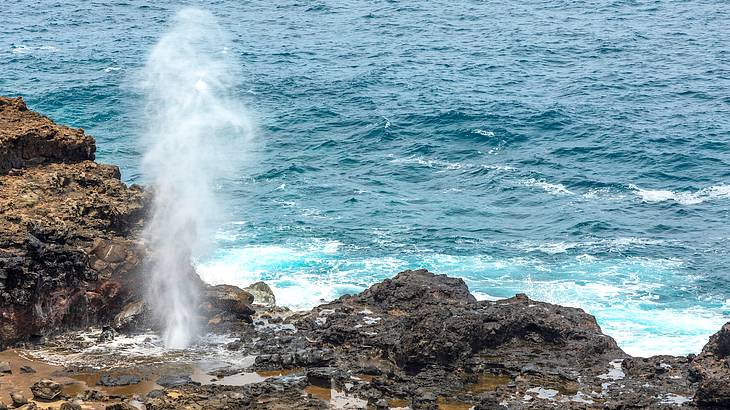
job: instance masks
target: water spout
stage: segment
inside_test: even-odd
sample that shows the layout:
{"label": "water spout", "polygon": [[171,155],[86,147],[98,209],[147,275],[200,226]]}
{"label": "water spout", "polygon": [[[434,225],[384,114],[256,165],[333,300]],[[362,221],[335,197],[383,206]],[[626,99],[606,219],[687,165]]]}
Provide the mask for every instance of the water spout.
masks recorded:
{"label": "water spout", "polygon": [[226,40],[214,18],[210,13],[197,9],[184,9],[177,14],[171,27],[153,48],[146,62],[142,84],[147,100],[148,125],[145,135],[148,148],[143,160],[143,171],[153,190],[154,198],[151,215],[143,234],[151,252],[146,268],[149,277],[147,301],[164,327],[164,341],[169,348],[186,348],[200,331],[197,316],[199,281],[190,260],[203,251],[221,211],[215,189],[216,182],[233,170],[247,139],[252,133],[252,127],[243,107],[229,95],[235,84],[237,64],[225,50]]}

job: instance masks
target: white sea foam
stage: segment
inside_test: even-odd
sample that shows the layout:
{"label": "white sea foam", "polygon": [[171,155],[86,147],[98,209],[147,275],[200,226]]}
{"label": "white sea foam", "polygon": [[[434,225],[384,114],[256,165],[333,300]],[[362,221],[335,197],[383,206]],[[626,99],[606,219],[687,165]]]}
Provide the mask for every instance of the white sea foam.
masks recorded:
{"label": "white sea foam", "polygon": [[11,52],[14,54],[32,54],[34,51],[53,52],[59,51],[56,47],[48,45],[40,46],[28,46],[20,44],[21,45],[13,45],[11,48]]}
{"label": "white sea foam", "polygon": [[529,178],[520,181],[519,183],[524,186],[534,188],[539,188],[543,190],[548,193],[555,195],[573,195],[574,193],[566,188],[564,185],[551,183],[541,179]]}
{"label": "white sea foam", "polygon": [[674,201],[683,205],[694,205],[703,203],[707,201],[722,199],[730,199],[730,185],[721,184],[712,186],[695,191],[650,190],[644,189],[632,184],[629,186],[642,201],[646,203],[653,203],[669,201]]}
{"label": "white sea foam", "polygon": [[692,401],[692,398],[684,396],[671,393],[667,393],[662,397],[661,404],[668,404],[680,406],[684,404]]}
{"label": "white sea foam", "polygon": [[516,168],[510,166],[495,164],[480,164],[466,163],[452,162],[434,159],[428,159],[421,156],[413,156],[401,158],[397,158],[391,154],[387,156],[390,157],[392,163],[401,164],[414,164],[423,166],[429,168],[433,168],[445,170],[476,169],[484,169],[507,172],[516,170]]}
{"label": "white sea foam", "polygon": [[495,135],[495,133],[491,131],[485,130],[479,128],[475,128],[477,129],[472,130],[473,133],[487,137],[494,137]]}

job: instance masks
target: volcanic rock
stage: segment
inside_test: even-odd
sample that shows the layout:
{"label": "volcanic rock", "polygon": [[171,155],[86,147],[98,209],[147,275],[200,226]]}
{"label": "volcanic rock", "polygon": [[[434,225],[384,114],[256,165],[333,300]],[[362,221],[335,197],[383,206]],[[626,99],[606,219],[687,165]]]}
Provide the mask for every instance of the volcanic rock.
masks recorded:
{"label": "volcanic rock", "polygon": [[699,382],[695,399],[700,405],[722,408],[730,408],[730,321],[724,325],[720,331],[712,336],[699,355],[691,363],[691,375],[693,379]]}
{"label": "volcanic rock", "polygon": [[96,384],[109,387],[125,386],[134,384],[138,384],[141,380],[140,376],[132,375],[120,375],[102,374],[98,383]]}
{"label": "volcanic rock", "polygon": [[10,394],[11,400],[13,404],[14,407],[20,407],[28,403],[28,399],[22,394],[20,393],[14,392]]}
{"label": "volcanic rock", "polygon": [[206,286],[204,292],[204,302],[201,310],[208,319],[210,326],[215,326],[225,329],[230,329],[230,325],[234,325],[242,321],[246,323],[252,323],[252,316],[255,312],[251,305],[255,299],[252,294],[238,287],[230,285],[218,285],[216,286]]}
{"label": "volcanic rock", "polygon": [[57,162],[74,163],[89,160],[93,161],[96,148],[94,139],[84,134],[84,130],[57,126],[48,118],[29,110],[22,98],[4,98],[0,99],[0,174],[6,173],[12,169]]}
{"label": "volcanic rock", "polygon": [[51,380],[45,379],[39,381],[32,385],[30,389],[35,399],[40,400],[51,401],[57,398],[61,394],[62,388],[61,384]]}
{"label": "volcanic rock", "polygon": [[275,296],[272,290],[266,283],[259,281],[243,289],[245,291],[249,293],[253,296],[253,305],[258,306],[268,307],[272,307],[276,305],[276,301]]}
{"label": "volcanic rock", "polygon": [[165,387],[178,387],[183,386],[189,384],[200,384],[192,381],[189,375],[166,375],[159,378],[155,383],[159,385]]}
{"label": "volcanic rock", "polygon": [[77,399],[76,400],[70,401],[65,402],[60,405],[60,410],[82,410],[82,401]]}
{"label": "volcanic rock", "polygon": [[118,167],[94,163],[95,140],[82,131],[58,125],[47,118],[28,110],[23,100],[0,97],[0,348],[16,342],[70,328],[80,328],[109,322],[127,303],[141,299],[140,269],[144,251],[135,239],[142,225],[150,196],[138,186],[127,187],[121,180]]}

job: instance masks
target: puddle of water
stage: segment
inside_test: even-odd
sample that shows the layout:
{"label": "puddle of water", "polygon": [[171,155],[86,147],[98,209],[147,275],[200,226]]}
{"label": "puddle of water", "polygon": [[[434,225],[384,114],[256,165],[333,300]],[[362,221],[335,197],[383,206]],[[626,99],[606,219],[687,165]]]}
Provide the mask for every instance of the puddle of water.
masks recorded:
{"label": "puddle of water", "polygon": [[332,389],[328,388],[318,387],[320,386],[309,385],[303,390],[307,393],[310,394],[314,397],[326,401],[330,401],[332,394]]}
{"label": "puddle of water", "polygon": [[[144,377],[139,383],[122,386],[102,386],[97,384],[101,378],[102,374],[109,374],[113,376],[119,376],[117,373],[98,372],[96,373],[82,373],[67,375],[71,378],[79,382],[65,386],[64,392],[72,396],[76,394],[81,393],[88,389],[103,391],[111,396],[123,396],[130,397],[136,394],[141,396],[145,395],[151,391],[163,388],[154,382],[158,377],[151,377],[152,381]],[[133,373],[124,373],[128,375]],[[134,375],[141,376],[139,374]]]}
{"label": "puddle of water", "polygon": [[348,395],[344,392],[336,389],[325,388],[313,385],[309,385],[303,390],[307,393],[314,397],[329,403],[330,408],[341,409],[361,409],[367,407],[367,401],[353,396]]}
{"label": "puddle of water", "polygon": [[448,398],[441,396],[437,397],[437,403],[439,410],[471,410],[474,406],[473,404],[462,402],[454,399]]}
{"label": "puddle of water", "polygon": [[191,380],[205,385],[210,384],[232,386],[241,386],[261,382],[270,378],[287,376],[294,373],[302,371],[300,368],[269,371],[247,372],[243,372],[221,377],[215,376],[203,371],[199,368],[195,368],[191,376]]}
{"label": "puddle of water", "polygon": [[[0,397],[7,400],[11,393],[21,393],[31,402],[35,402],[41,408],[59,409],[64,400],[49,402],[34,401],[30,388],[34,383],[42,379],[51,379],[63,385],[63,395],[73,396],[90,388],[85,383],[63,375],[61,367],[46,363],[26,355],[14,349],[10,349],[0,352],[0,361],[6,361],[10,363],[12,373],[0,377]],[[84,409],[104,409],[107,403],[84,402]],[[21,373],[19,368],[23,366],[31,367],[36,373]]]}
{"label": "puddle of water", "polygon": [[403,399],[393,398],[395,399],[392,399],[388,400],[388,405],[392,410],[399,409],[410,409],[410,401]]}
{"label": "puddle of water", "polygon": [[472,393],[477,394],[481,393],[486,392],[496,391],[499,386],[504,386],[512,381],[512,378],[510,376],[502,375],[496,375],[489,373],[480,374],[476,383],[472,384],[466,386],[465,390]]}

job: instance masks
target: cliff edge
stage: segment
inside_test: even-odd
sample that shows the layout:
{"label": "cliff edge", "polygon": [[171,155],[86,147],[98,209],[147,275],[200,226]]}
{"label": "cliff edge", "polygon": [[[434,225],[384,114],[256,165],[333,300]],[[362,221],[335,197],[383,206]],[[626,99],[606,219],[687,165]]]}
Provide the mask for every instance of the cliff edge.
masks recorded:
{"label": "cliff edge", "polygon": [[121,182],[118,167],[94,163],[95,140],[80,130],[55,124],[49,119],[28,109],[22,98],[0,98],[0,348],[15,342],[41,337],[60,330],[104,323],[129,301],[138,299],[139,295],[129,293],[131,289],[142,289],[128,284],[138,281],[142,251],[134,239],[142,226],[149,196],[138,186],[128,186]]}

